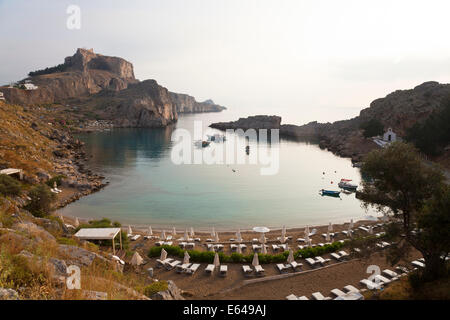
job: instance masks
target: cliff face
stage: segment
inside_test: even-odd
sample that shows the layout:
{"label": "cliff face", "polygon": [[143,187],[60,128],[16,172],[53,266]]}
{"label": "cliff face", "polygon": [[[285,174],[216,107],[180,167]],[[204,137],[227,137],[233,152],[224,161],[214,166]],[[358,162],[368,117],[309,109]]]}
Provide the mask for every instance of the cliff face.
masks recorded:
{"label": "cliff face", "polygon": [[186,94],[182,94],[170,92],[171,99],[175,106],[178,113],[189,113],[212,112],[219,112],[225,110],[226,108],[222,106],[216,104],[211,100],[207,100],[203,102],[197,102],[195,98]]}
{"label": "cliff face", "polygon": [[280,129],[281,117],[277,116],[271,116],[259,115],[255,116],[251,116],[246,118],[241,118],[237,121],[214,123],[209,126],[220,130],[233,129],[242,129],[244,130],[253,129],[257,130],[262,129]]}
{"label": "cliff face", "polygon": [[173,104],[167,89],[161,86],[154,80],[148,80],[131,85],[126,89],[116,92],[109,100],[110,105],[106,110],[105,118],[113,121],[116,127],[163,127],[168,125],[177,121],[178,117],[175,105]]}

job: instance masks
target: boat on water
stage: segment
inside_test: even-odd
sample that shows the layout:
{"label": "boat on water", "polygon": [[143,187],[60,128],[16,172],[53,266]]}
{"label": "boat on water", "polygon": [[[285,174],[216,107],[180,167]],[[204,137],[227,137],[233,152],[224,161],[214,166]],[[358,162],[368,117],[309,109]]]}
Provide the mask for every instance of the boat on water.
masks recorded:
{"label": "boat on water", "polygon": [[356,191],[357,187],[357,185],[349,183],[353,180],[349,179],[341,179],[341,180],[338,184],[338,186],[342,189],[350,191]]}
{"label": "boat on water", "polygon": [[208,139],[208,141],[221,142],[225,142],[226,140],[226,139],[225,135],[215,134],[213,135],[207,135]]}
{"label": "boat on water", "polygon": [[200,141],[196,141],[195,140],[194,145],[198,147],[202,147],[204,148],[210,145],[211,142],[209,141],[204,141],[198,140]]}
{"label": "boat on water", "polygon": [[340,191],[336,191],[330,190],[321,189],[320,192],[322,196],[326,196],[339,197],[340,193]]}

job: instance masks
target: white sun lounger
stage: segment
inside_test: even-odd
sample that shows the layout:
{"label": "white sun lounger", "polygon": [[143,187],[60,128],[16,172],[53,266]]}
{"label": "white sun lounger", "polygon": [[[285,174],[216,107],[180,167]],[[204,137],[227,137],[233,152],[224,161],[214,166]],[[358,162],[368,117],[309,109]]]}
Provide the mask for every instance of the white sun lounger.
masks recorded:
{"label": "white sun lounger", "polygon": [[256,274],[261,276],[262,275],[263,275],[265,271],[262,267],[261,265],[258,265],[254,267],[255,269]]}
{"label": "white sun lounger", "polygon": [[336,297],[343,296],[346,294],[347,293],[345,293],[339,289],[336,288],[330,291],[330,292],[336,296]]}
{"label": "white sun lounger", "polygon": [[306,258],[305,260],[311,267],[315,267],[316,263],[316,261],[314,259],[310,258]]}
{"label": "white sun lounger", "polygon": [[158,241],[154,244],[157,246],[162,246],[164,242],[165,241]]}
{"label": "white sun lounger", "polygon": [[210,264],[205,268],[205,272],[208,273],[212,274],[215,268],[216,267],[212,264]]}
{"label": "white sun lounger", "polygon": [[341,261],[341,256],[339,254],[335,253],[331,253],[330,255],[335,259],[338,261]]}
{"label": "white sun lounger", "polygon": [[302,297],[298,297],[298,300],[310,300],[305,296],[300,296]]}
{"label": "white sun lounger", "polygon": [[347,293],[351,292],[358,293],[361,291],[355,287],[351,285],[348,285],[343,288]]}
{"label": "white sun lounger", "polygon": [[286,251],[288,247],[287,244],[282,244],[277,246],[284,251]]}
{"label": "white sun lounger", "polygon": [[259,245],[254,244],[253,246],[252,244],[252,248],[254,252],[259,252],[261,249],[262,251],[262,247],[263,246]]}
{"label": "white sun lounger", "polygon": [[194,264],[192,265],[188,268],[187,268],[185,272],[188,274],[192,275],[197,271],[200,266],[200,264]]}
{"label": "white sun lounger", "polygon": [[313,299],[318,300],[331,300],[331,298],[329,297],[324,297],[320,292],[316,292],[312,294]]}
{"label": "white sun lounger", "polygon": [[167,242],[163,242],[163,245],[171,246],[173,243],[172,241],[165,241]]}
{"label": "white sun lounger", "polygon": [[176,272],[178,273],[182,273],[186,271],[192,264],[190,263],[186,264],[184,264],[178,265],[176,267]]}
{"label": "white sun lounger", "polygon": [[305,239],[303,238],[297,238],[297,242],[305,242]]}
{"label": "white sun lounger", "polygon": [[164,260],[157,259],[156,261],[157,263],[157,267],[159,267],[159,268],[164,266],[168,263],[172,262],[175,259],[169,258],[168,258]]}
{"label": "white sun lounger", "polygon": [[273,251],[278,251],[279,247],[278,245],[272,244],[272,247]]}
{"label": "white sun lounger", "polygon": [[253,271],[248,265],[243,265],[242,268],[243,271],[246,276],[250,275]]}
{"label": "white sun lounger", "polygon": [[194,249],[195,247],[195,243],[194,242],[190,242],[186,244],[186,248],[189,249]]}
{"label": "white sun lounger", "polygon": [[279,272],[283,274],[283,273],[287,273],[288,272],[288,268],[285,268],[287,267],[283,264],[276,264],[276,268],[277,268]]}
{"label": "white sun lounger", "polygon": [[398,277],[398,274],[395,272],[388,269],[386,269],[382,271],[382,274],[384,274],[393,279]]}
{"label": "white sun lounger", "polygon": [[181,261],[175,260],[177,261],[169,262],[171,263],[166,263],[165,266],[167,270],[171,270],[177,266],[177,265],[181,264]]}
{"label": "white sun lounger", "polygon": [[342,250],[343,251],[339,251],[338,254],[340,255],[341,259],[348,257],[349,255],[347,252]]}
{"label": "white sun lounger", "polygon": [[413,266],[421,268],[425,268],[425,264],[421,262],[416,260],[417,261],[412,261],[411,263]]}
{"label": "white sun lounger", "polygon": [[381,275],[376,275],[375,278],[375,280],[377,280],[382,283],[385,284],[387,284],[391,282],[391,280]]}
{"label": "white sun lounger", "polygon": [[243,244],[240,244],[241,250],[244,251],[247,249],[247,245]]}
{"label": "white sun lounger", "polygon": [[233,252],[237,251],[238,245],[234,244],[231,244],[230,247],[231,251]]}
{"label": "white sun lounger", "polygon": [[179,245],[180,248],[186,248],[184,247],[188,244],[185,242],[180,242]]}
{"label": "white sun lounger", "polygon": [[381,284],[378,284],[374,282],[367,279],[362,279],[360,282],[361,284],[365,286],[369,289],[371,290],[374,289],[379,289],[381,288]]}
{"label": "white sun lounger", "polygon": [[133,241],[137,241],[141,236],[142,235],[137,235],[139,234],[132,236],[131,239]]}
{"label": "white sun lounger", "polygon": [[173,239],[174,238],[170,235],[168,236],[167,236],[165,240],[169,241]]}
{"label": "white sun lounger", "polygon": [[330,262],[330,259],[325,259],[320,256],[316,256],[318,257],[315,257],[317,263],[320,263],[323,267],[326,263]]}
{"label": "white sun lounger", "polygon": [[220,267],[219,271],[221,276],[226,276],[228,269],[227,265],[220,265]]}
{"label": "white sun lounger", "polygon": [[302,269],[300,268],[304,265],[301,263],[297,263],[296,261],[292,261],[294,262],[290,263],[290,265],[294,270],[295,272],[298,269]]}
{"label": "white sun lounger", "polygon": [[285,299],[290,300],[298,300],[298,297],[296,295],[292,294],[289,295],[285,297],[287,298]]}

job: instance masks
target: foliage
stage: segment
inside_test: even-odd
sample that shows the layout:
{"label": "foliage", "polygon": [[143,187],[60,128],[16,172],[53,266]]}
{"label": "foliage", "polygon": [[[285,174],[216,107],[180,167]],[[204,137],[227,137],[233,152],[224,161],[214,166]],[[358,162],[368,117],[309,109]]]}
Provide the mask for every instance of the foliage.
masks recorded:
{"label": "foliage", "polygon": [[52,202],[56,198],[55,194],[50,191],[49,187],[43,184],[34,186],[29,192],[28,195],[31,199],[29,203],[27,204],[26,209],[30,211],[34,216],[39,217],[43,217],[47,215],[50,211]]}
{"label": "foliage", "polygon": [[382,135],[384,131],[384,127],[382,123],[378,120],[376,119],[372,119],[366,122],[365,122],[360,125],[360,129],[363,129],[363,136],[367,138]]}
{"label": "foliage", "polygon": [[20,194],[21,192],[21,186],[19,182],[15,179],[11,177],[8,175],[0,174],[0,194],[1,194],[5,196],[11,195],[9,196],[16,196]]}
{"label": "foliage", "polygon": [[48,67],[44,69],[33,71],[28,74],[30,77],[48,74],[56,73],[60,72],[64,72],[66,69],[66,65],[64,64],[59,64],[59,65],[52,67]]}
{"label": "foliage", "polygon": [[431,155],[438,155],[442,153],[444,147],[446,147],[450,142],[450,99],[446,99],[442,104],[442,107],[434,112],[422,123],[418,122],[410,128],[408,129],[406,137],[407,140],[415,144],[416,147],[426,154]]}
{"label": "foliage", "polygon": [[54,183],[56,182],[56,185],[59,186],[61,185],[62,181],[65,177],[64,175],[58,175],[53,177],[46,182],[47,185],[52,188],[54,187]]}
{"label": "foliage", "polygon": [[[313,257],[336,251],[341,248],[345,244],[338,242],[334,242],[334,243],[326,245],[322,247],[306,248],[294,252],[294,258],[302,257],[306,258]],[[157,246],[150,248],[148,255],[150,258],[159,257],[163,248],[169,255],[176,256],[183,259],[185,250],[177,246],[172,246],[164,245],[162,246]],[[251,263],[254,255],[253,253],[248,255],[233,253],[230,255],[226,255],[222,252],[219,252],[219,258],[221,262],[226,263],[241,263],[239,262]],[[216,252],[209,251],[187,250],[190,257],[190,261],[202,263],[212,263]],[[282,263],[286,261],[290,252],[286,251],[278,254],[258,254],[259,261],[261,264]]]}
{"label": "foliage", "polygon": [[168,288],[168,283],[165,281],[156,281],[158,282],[153,282],[153,283],[149,285],[144,288],[144,294],[149,297],[158,292],[167,290]]}
{"label": "foliage", "polygon": [[78,246],[78,242],[74,239],[70,238],[60,237],[57,239],[57,242],[60,244],[67,245]]}
{"label": "foliage", "polygon": [[373,182],[363,182],[363,190],[358,197],[363,200],[366,206],[373,206],[385,214],[391,214],[391,221],[386,231],[386,236],[392,241],[396,241],[396,246],[389,250],[391,263],[397,261],[408,252],[410,246],[420,251],[426,260],[426,271],[434,277],[438,276],[436,264],[443,266],[440,256],[444,252],[448,252],[448,221],[449,217],[448,208],[449,192],[445,191],[444,176],[437,168],[425,166],[416,150],[412,145],[400,142],[395,142],[388,147],[374,151],[367,155],[361,171],[373,178]]}

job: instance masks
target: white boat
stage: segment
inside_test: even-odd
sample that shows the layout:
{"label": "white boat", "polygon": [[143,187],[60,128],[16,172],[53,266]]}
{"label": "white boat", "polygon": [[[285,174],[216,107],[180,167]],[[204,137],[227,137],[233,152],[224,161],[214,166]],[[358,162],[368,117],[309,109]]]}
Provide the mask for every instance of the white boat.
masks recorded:
{"label": "white boat", "polygon": [[353,180],[347,179],[341,179],[341,180],[338,184],[339,187],[345,190],[354,191],[356,191],[357,187],[357,185],[352,184],[349,182]]}

